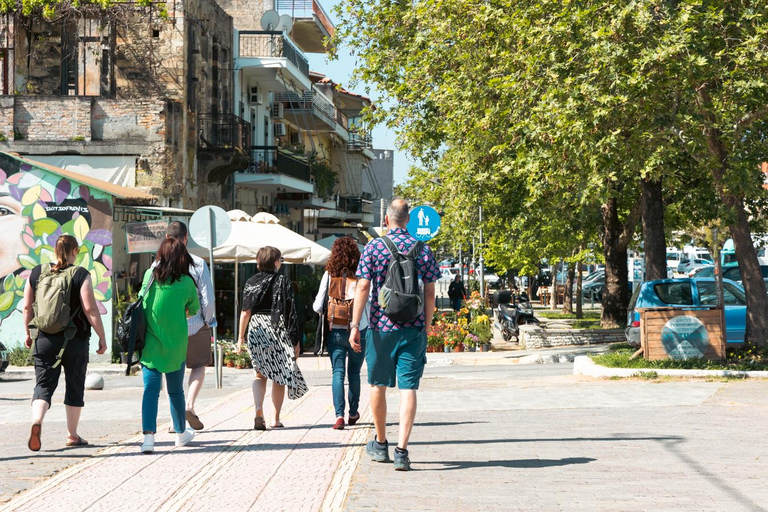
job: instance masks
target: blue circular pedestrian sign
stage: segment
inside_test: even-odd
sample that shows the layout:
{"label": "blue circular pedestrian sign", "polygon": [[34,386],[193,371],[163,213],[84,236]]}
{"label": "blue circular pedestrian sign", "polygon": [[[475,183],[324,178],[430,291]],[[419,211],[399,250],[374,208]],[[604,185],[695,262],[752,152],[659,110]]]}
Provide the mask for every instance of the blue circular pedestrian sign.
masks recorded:
{"label": "blue circular pedestrian sign", "polygon": [[416,239],[422,241],[428,241],[437,235],[441,224],[441,220],[440,216],[435,209],[429,206],[419,206],[412,209],[410,213],[410,219],[407,226],[408,232]]}

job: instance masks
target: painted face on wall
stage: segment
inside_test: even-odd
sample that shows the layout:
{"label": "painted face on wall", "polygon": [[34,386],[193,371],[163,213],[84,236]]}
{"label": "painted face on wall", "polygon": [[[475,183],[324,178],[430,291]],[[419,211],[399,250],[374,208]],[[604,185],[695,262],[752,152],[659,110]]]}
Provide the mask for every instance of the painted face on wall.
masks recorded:
{"label": "painted face on wall", "polygon": [[22,236],[25,227],[29,222],[29,218],[22,215],[22,205],[7,192],[0,187],[0,236],[3,240],[0,244],[0,278],[12,273],[22,267],[18,261],[18,255],[27,253],[28,249],[23,242]]}

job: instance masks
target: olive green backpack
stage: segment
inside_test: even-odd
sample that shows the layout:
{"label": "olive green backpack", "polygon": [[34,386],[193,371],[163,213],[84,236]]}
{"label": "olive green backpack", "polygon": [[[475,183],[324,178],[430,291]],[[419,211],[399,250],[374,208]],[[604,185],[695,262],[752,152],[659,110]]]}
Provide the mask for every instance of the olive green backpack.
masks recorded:
{"label": "olive green backpack", "polygon": [[61,362],[61,358],[68,342],[76,335],[76,327],[73,322],[74,317],[81,307],[77,307],[73,312],[70,307],[70,299],[74,274],[80,267],[73,265],[57,272],[53,271],[50,264],[42,265],[41,273],[37,283],[37,287],[35,295],[35,302],[33,306],[34,315],[30,325],[30,336],[35,340],[40,331],[49,334],[58,334],[63,332],[65,341],[57,357],[53,367],[57,367]]}

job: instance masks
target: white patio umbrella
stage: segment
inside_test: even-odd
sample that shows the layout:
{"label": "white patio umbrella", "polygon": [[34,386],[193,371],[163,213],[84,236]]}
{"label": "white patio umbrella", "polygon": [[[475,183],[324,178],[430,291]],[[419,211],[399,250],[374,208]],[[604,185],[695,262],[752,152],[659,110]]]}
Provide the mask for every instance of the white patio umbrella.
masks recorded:
{"label": "white patio umbrella", "polygon": [[241,210],[233,210],[227,213],[232,221],[232,232],[224,244],[214,249],[214,256],[217,261],[236,261],[240,263],[255,262],[255,258],[259,249],[265,246],[273,246],[280,250],[285,261],[291,263],[318,265],[324,264],[330,255],[330,251],[305,237],[279,224],[277,217],[267,213],[259,213],[253,217]]}
{"label": "white patio umbrella", "polygon": [[[254,263],[259,249],[265,246],[273,246],[280,250],[285,262],[301,264],[321,265],[326,263],[330,255],[329,250],[279,224],[279,218],[264,212],[257,214],[253,217],[241,210],[231,210],[228,214],[232,222],[232,232],[223,245],[218,246],[213,250],[215,260],[219,262],[233,262],[235,266],[235,286],[239,285],[239,263]],[[239,313],[237,289],[235,292],[235,334],[237,334]]]}

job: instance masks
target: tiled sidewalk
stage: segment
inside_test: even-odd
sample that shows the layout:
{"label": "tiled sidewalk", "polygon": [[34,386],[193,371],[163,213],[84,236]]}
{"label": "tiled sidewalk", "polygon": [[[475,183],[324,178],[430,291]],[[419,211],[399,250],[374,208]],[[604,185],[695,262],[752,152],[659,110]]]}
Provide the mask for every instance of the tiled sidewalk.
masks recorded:
{"label": "tiled sidewalk", "polygon": [[[201,414],[207,426],[188,447],[175,448],[167,424],[159,426],[154,455],[144,455],[138,451],[142,436],[129,439],[57,474],[36,487],[5,504],[1,510],[75,510],[106,511],[183,510],[194,511],[217,510],[300,510],[313,511],[332,508],[343,496],[348,480],[349,468],[333,479],[343,460],[355,460],[370,426],[366,416],[359,425],[339,432],[330,428],[335,420],[329,387],[315,387],[301,400],[284,402],[282,419],[287,428],[264,431],[251,431],[254,412],[250,389],[236,392]],[[368,389],[364,385],[360,410],[367,411]],[[265,404],[268,421],[272,402],[268,395]]]}

